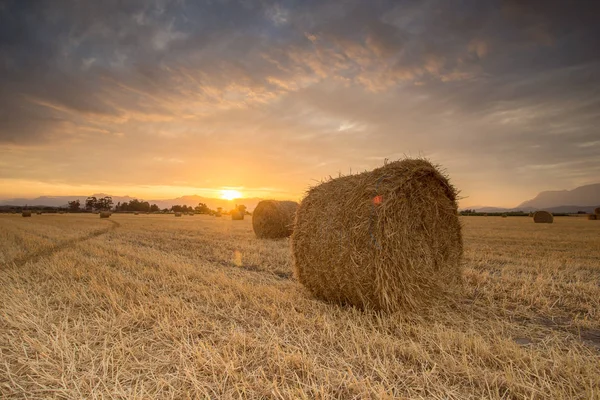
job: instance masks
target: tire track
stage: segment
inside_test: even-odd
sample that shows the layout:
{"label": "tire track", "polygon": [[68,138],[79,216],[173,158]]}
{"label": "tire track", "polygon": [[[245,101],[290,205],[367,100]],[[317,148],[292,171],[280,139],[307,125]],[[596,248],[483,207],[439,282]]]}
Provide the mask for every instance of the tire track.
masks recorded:
{"label": "tire track", "polygon": [[64,241],[55,245],[50,246],[22,257],[18,257],[1,265],[0,266],[0,271],[7,269],[10,266],[20,267],[29,262],[35,262],[44,257],[48,257],[58,252],[77,244],[105,234],[116,229],[122,225],[114,220],[108,220],[112,225],[107,228],[94,231],[84,236]]}

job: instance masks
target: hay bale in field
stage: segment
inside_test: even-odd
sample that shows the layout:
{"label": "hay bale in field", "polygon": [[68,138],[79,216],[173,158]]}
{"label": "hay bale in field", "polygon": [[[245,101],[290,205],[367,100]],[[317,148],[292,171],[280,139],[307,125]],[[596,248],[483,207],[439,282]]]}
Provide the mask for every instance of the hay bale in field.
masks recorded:
{"label": "hay bale in field", "polygon": [[598,218],[599,217],[595,214],[588,214],[587,217],[588,220],[597,220]]}
{"label": "hay bale in field", "polygon": [[533,217],[534,215],[534,213],[533,212],[529,212],[528,215],[529,217]]}
{"label": "hay bale in field", "polygon": [[242,212],[238,211],[232,211],[231,214],[231,219],[234,220],[244,220],[244,215]]}
{"label": "hay bale in field", "polygon": [[31,211],[27,210],[23,210],[22,213],[22,217],[31,217],[32,215]]}
{"label": "hay bale in field", "polygon": [[111,212],[107,211],[103,211],[99,213],[101,219],[102,218],[109,218],[111,216]]}
{"label": "hay bale in field", "polygon": [[417,159],[406,159],[387,164],[372,171],[333,179],[310,189],[297,210],[294,229],[291,240],[295,274],[298,280],[318,298],[359,307],[387,311],[415,310],[445,298],[456,290],[462,282],[460,264],[463,252],[463,245],[460,221],[457,215],[457,192],[446,176],[427,160]]}
{"label": "hay bale in field", "polygon": [[506,218],[509,216],[505,213],[503,213],[502,216],[502,218]]}
{"label": "hay bale in field", "polygon": [[134,212],[134,215],[139,215],[139,212]]}
{"label": "hay bale in field", "polygon": [[37,215],[42,215],[42,212],[41,211],[37,211],[36,214]]}
{"label": "hay bale in field", "polygon": [[257,237],[263,239],[275,239],[288,237],[292,234],[295,215],[299,203],[292,201],[263,200],[258,203],[252,215],[252,223],[254,232]]}
{"label": "hay bale in field", "polygon": [[600,216],[600,207],[597,207],[596,209],[595,207],[594,214],[598,216],[599,214]]}
{"label": "hay bale in field", "polygon": [[221,213],[218,212],[213,215],[216,217],[221,217],[222,216]]}
{"label": "hay bale in field", "polygon": [[182,213],[180,212],[175,212],[174,215],[176,217],[182,217]]}
{"label": "hay bale in field", "polygon": [[534,213],[533,218],[534,222],[537,223],[553,223],[553,215],[549,212],[543,210],[539,210]]}

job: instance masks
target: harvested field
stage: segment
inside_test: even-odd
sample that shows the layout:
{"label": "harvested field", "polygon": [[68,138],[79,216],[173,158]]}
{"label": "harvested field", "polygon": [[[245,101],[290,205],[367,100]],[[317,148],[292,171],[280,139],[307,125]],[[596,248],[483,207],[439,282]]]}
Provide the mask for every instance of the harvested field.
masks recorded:
{"label": "harvested field", "polygon": [[317,301],[293,279],[289,240],[269,241],[255,239],[251,219],[240,221],[199,215],[191,220],[153,214],[143,218],[128,214],[115,214],[108,220],[85,214],[49,215],[31,218],[5,213],[0,221],[0,398],[288,398],[575,399],[598,398],[600,391],[600,257],[597,240],[600,235],[600,224],[589,223],[585,218],[555,217],[553,224],[533,224],[529,218],[490,218],[462,217],[464,244],[464,289],[457,301],[418,315],[382,314]]}

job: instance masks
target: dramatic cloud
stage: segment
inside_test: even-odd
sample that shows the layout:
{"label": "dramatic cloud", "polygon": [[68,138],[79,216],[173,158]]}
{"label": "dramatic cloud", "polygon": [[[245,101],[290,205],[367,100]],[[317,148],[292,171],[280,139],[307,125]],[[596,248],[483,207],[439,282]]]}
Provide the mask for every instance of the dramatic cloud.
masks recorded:
{"label": "dramatic cloud", "polygon": [[596,181],[600,168],[600,72],[600,28],[593,2],[501,1],[274,1],[83,1],[27,2],[16,0],[0,4],[0,197],[22,196],[26,184],[122,187],[128,194],[148,193],[147,187],[218,188],[222,186],[242,187],[249,192],[270,188],[275,196],[298,197],[306,187],[325,176],[373,168],[387,158],[424,155],[444,165],[466,197],[462,204],[513,205],[541,190],[568,188]]}

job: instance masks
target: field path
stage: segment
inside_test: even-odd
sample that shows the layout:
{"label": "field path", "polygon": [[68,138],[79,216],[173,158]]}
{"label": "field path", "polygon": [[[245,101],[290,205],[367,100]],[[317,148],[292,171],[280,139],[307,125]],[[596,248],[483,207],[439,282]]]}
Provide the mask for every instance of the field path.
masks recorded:
{"label": "field path", "polygon": [[109,227],[97,230],[83,236],[76,238],[67,240],[57,244],[50,246],[29,254],[23,257],[19,257],[0,265],[0,270],[4,270],[11,266],[20,267],[31,261],[35,262],[41,258],[50,256],[60,251],[68,248],[74,245],[94,238],[112,231],[121,226],[119,222],[112,220],[108,220],[111,224]]}

